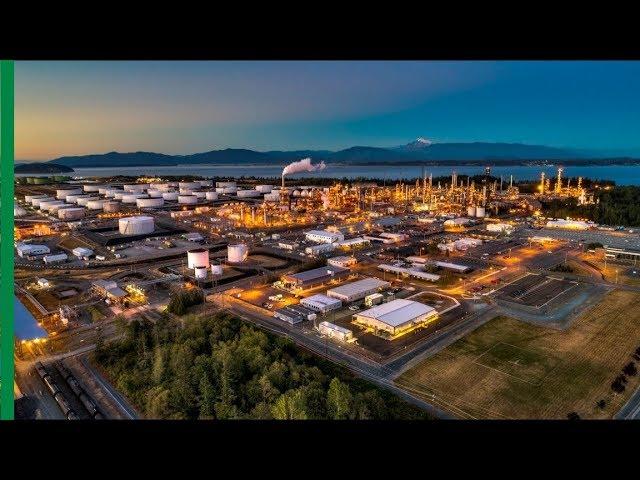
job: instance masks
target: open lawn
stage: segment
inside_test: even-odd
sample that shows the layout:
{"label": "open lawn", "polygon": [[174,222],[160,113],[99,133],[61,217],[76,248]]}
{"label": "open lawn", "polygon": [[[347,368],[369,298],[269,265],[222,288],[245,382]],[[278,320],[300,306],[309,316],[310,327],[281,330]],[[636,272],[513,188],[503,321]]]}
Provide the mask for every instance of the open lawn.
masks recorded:
{"label": "open lawn", "polygon": [[[569,412],[576,412],[583,418],[611,418],[624,404],[640,383],[639,376],[629,377],[625,392],[616,396],[611,389],[611,384],[626,364],[633,361],[632,354],[640,345],[640,311],[637,307],[640,294],[626,291],[612,291],[601,302],[587,311],[566,331],[556,331],[528,324],[506,317],[497,317],[427,360],[408,370],[396,380],[397,384],[464,418],[566,419]],[[603,409],[596,404],[602,399],[606,403]]]}

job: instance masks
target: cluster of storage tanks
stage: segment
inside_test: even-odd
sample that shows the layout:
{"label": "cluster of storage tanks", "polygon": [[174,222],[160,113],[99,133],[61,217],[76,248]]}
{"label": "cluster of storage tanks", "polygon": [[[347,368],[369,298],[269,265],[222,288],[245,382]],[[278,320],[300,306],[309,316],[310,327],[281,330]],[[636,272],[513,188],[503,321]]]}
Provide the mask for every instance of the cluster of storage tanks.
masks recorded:
{"label": "cluster of storage tanks", "polygon": [[211,264],[210,261],[209,250],[204,248],[198,248],[187,252],[187,264],[188,268],[194,270],[194,277],[199,280],[206,279],[209,270],[210,268],[213,277],[222,275],[223,271],[222,265],[218,264]]}

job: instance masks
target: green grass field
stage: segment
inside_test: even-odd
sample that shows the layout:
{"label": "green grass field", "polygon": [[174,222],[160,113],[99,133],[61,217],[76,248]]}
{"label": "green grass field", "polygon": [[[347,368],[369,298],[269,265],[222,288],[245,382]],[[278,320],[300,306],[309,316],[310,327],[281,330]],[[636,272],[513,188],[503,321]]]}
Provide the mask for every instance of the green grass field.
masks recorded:
{"label": "green grass field", "polygon": [[[397,383],[463,418],[521,418],[565,419],[570,412],[577,412],[582,418],[610,418],[621,408],[640,382],[638,376],[629,377],[626,392],[617,396],[609,387],[624,365],[633,360],[631,356],[640,343],[640,310],[636,306],[640,298],[640,293],[615,291],[608,294],[603,301],[585,313],[567,331],[557,331],[524,323],[511,318],[497,317],[432,357],[415,366],[396,379]],[[598,400],[605,400],[605,408],[597,407]]]}

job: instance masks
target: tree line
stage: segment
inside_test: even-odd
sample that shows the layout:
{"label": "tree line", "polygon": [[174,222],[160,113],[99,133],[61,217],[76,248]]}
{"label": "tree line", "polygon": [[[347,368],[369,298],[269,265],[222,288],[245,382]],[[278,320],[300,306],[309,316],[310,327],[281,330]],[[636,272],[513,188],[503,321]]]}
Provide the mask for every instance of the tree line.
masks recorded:
{"label": "tree line", "polygon": [[92,358],[108,375],[118,389],[126,395],[148,418],[169,419],[424,419],[429,417],[424,411],[407,403],[391,393],[352,375],[348,370],[300,349],[289,340],[264,332],[226,313],[198,317],[188,316],[180,320],[164,317],[155,323],[142,319],[119,325],[124,331],[120,339],[108,344],[99,343]]}

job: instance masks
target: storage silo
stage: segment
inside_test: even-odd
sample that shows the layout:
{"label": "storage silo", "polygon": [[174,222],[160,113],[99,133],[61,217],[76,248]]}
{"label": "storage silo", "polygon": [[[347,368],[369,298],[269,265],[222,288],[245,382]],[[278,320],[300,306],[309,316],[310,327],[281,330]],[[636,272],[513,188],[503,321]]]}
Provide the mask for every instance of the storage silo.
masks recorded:
{"label": "storage silo", "polygon": [[153,232],[155,228],[154,220],[153,217],[145,216],[135,216],[131,217],[126,217],[119,219],[119,232],[123,235],[131,235],[148,234]]}
{"label": "storage silo", "polygon": [[213,184],[212,180],[199,180],[198,183],[199,183],[201,187],[211,187]]}
{"label": "storage silo", "polygon": [[45,211],[49,211],[52,205],[62,205],[66,202],[64,202],[60,200],[47,200],[45,201],[41,201],[39,204],[39,209]]}
{"label": "storage silo", "polygon": [[164,200],[171,201],[177,201],[179,196],[180,195],[176,192],[165,192],[161,195]]}
{"label": "storage silo", "polygon": [[124,185],[122,189],[126,192],[136,193],[135,192],[139,193],[143,192],[150,187],[149,186],[148,184],[131,184],[129,185]]}
{"label": "storage silo", "polygon": [[246,244],[229,244],[228,247],[228,254],[227,258],[229,263],[240,263],[246,260],[248,253],[248,248]]}
{"label": "storage silo", "polygon": [[138,208],[161,208],[164,204],[164,198],[136,198],[136,204]]}
{"label": "storage silo", "polygon": [[66,195],[65,200],[67,203],[77,203],[77,200],[83,198],[89,198],[90,196],[91,195],[81,194],[74,194],[70,195]]}
{"label": "storage silo", "polygon": [[205,195],[206,200],[211,200],[209,201],[217,200],[218,198],[218,193],[214,191],[207,191]]}
{"label": "storage silo", "polygon": [[261,196],[260,192],[256,190],[238,190],[236,195],[240,198],[257,197]]}
{"label": "storage silo", "polygon": [[33,207],[39,208],[41,203],[48,200],[55,200],[54,198],[47,196],[40,196],[32,198],[31,203]]}
{"label": "storage silo", "polygon": [[148,196],[151,198],[162,198],[163,193],[161,190],[157,189],[149,189],[147,192]]}
{"label": "storage silo", "polygon": [[206,192],[202,191],[197,191],[192,193],[195,196],[199,199],[205,199],[206,197]]}
{"label": "storage silo", "polygon": [[99,192],[99,191],[101,187],[100,185],[85,185],[84,184],[83,189],[84,192],[93,193]]}
{"label": "storage silo", "polygon": [[203,267],[207,268],[210,264],[209,249],[199,248],[187,252],[187,264],[188,268],[193,269],[197,267]]}
{"label": "storage silo", "polygon": [[219,188],[237,187],[237,182],[233,181],[229,181],[227,182],[216,182],[216,187]]}
{"label": "storage silo", "polygon": [[67,195],[77,195],[82,194],[82,189],[60,189],[56,190],[56,198],[60,200],[64,200],[65,199]]}
{"label": "storage silo", "polygon": [[106,195],[107,191],[112,189],[112,187],[110,186],[101,186],[100,188],[99,186],[98,193],[101,195]]}
{"label": "storage silo", "polygon": [[193,181],[195,182],[179,182],[178,187],[180,188],[178,189],[196,190],[200,188],[200,184],[201,183]]}
{"label": "storage silo", "polygon": [[262,185],[258,185],[254,188],[258,191],[262,193],[269,193],[273,190],[274,186],[272,185],[260,184]]}
{"label": "storage silo", "polygon": [[467,216],[470,217],[475,217],[476,215],[476,207],[474,206],[468,206],[467,211]]}
{"label": "storage silo", "polygon": [[178,203],[181,204],[191,205],[199,203],[198,202],[198,198],[194,195],[179,195],[178,198]]}
{"label": "storage silo", "polygon": [[74,207],[70,208],[58,209],[58,218],[62,220],[70,221],[82,219],[84,217],[85,209],[80,207]]}
{"label": "storage silo", "polygon": [[102,206],[104,212],[109,213],[115,213],[120,211],[120,203],[115,201],[105,201]]}
{"label": "storage silo", "polygon": [[479,206],[476,209],[476,216],[477,218],[481,218],[485,217],[485,207]]}

